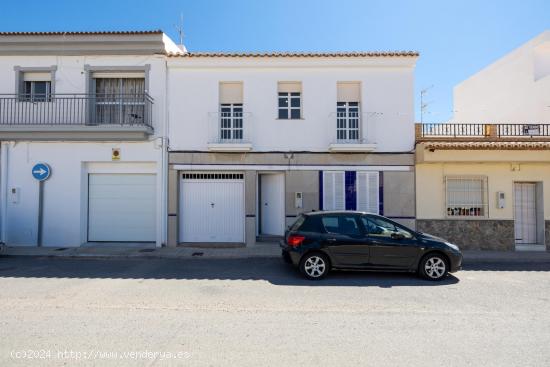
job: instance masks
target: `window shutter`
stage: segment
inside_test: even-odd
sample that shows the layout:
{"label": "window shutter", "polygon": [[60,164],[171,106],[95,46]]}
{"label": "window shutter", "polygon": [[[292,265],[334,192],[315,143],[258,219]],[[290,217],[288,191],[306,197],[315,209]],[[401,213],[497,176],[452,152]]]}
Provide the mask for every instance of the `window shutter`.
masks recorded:
{"label": "window shutter", "polygon": [[337,102],[360,102],[360,82],[337,82]]}
{"label": "window shutter", "polygon": [[324,171],[323,174],[323,210],[345,210],[345,176],[343,171]]}
{"label": "window shutter", "polygon": [[279,82],[278,85],[278,92],[285,92],[289,93],[294,92],[301,92],[301,82]]}
{"label": "window shutter", "polygon": [[51,81],[51,72],[24,72],[23,75],[23,80],[26,81]]}
{"label": "window shutter", "polygon": [[92,73],[92,77],[96,79],[105,78],[109,79],[116,78],[145,78],[145,72],[143,71],[139,71],[135,72],[131,71],[127,72],[112,72],[107,71],[103,72],[94,72]]}
{"label": "window shutter", "polygon": [[357,178],[356,182],[357,188],[357,210],[378,214],[379,212],[379,176],[378,172],[357,172]]}
{"label": "window shutter", "polygon": [[220,96],[219,95],[220,100],[220,104],[243,104],[243,84],[239,82],[221,82],[219,86]]}

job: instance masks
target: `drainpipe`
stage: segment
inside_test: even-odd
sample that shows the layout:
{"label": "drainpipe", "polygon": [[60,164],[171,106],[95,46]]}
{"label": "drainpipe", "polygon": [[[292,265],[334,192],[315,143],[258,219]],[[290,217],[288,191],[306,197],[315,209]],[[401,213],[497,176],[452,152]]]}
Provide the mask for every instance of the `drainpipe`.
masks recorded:
{"label": "drainpipe", "polygon": [[7,181],[8,177],[8,151],[9,145],[5,142],[0,143],[0,191],[1,213],[1,234],[0,238],[2,243],[7,244],[7,212],[8,190],[8,185]]}
{"label": "drainpipe", "polygon": [[161,221],[162,225],[162,242],[164,246],[168,246],[168,170],[169,132],[169,96],[168,92],[169,88],[168,83],[169,74],[167,58],[164,59],[165,65],[165,90],[163,122],[162,155],[162,189],[161,193],[162,207],[161,215],[162,215]]}

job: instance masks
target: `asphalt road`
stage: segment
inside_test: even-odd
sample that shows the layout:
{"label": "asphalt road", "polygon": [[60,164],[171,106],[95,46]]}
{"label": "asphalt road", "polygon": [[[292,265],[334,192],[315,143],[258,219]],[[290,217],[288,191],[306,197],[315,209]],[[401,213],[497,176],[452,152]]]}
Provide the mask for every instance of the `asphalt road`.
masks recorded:
{"label": "asphalt road", "polygon": [[475,264],[438,284],[418,279],[413,275],[347,272],[334,273],[326,280],[315,282],[303,280],[292,268],[273,258],[215,260],[211,259],[164,260],[80,260],[37,258],[0,258],[0,366],[85,365],[118,366],[124,365],[245,366],[550,366],[550,264]]}

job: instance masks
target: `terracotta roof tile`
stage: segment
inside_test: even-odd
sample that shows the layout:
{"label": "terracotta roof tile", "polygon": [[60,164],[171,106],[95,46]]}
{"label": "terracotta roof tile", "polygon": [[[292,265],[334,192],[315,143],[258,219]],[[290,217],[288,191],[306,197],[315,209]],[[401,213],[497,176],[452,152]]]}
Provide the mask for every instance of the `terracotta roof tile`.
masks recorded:
{"label": "terracotta roof tile", "polygon": [[550,150],[550,141],[548,142],[431,142],[421,143],[425,149],[444,150]]}
{"label": "terracotta roof tile", "polygon": [[147,30],[143,31],[86,31],[54,32],[0,32],[0,36],[33,36],[66,35],[135,35],[156,34],[160,34],[164,33],[160,30]]}
{"label": "terracotta roof tile", "polygon": [[184,57],[188,58],[197,57],[250,57],[254,58],[273,57],[416,57],[420,54],[416,51],[364,51],[362,52],[189,52],[181,54],[173,53],[168,55],[172,57]]}

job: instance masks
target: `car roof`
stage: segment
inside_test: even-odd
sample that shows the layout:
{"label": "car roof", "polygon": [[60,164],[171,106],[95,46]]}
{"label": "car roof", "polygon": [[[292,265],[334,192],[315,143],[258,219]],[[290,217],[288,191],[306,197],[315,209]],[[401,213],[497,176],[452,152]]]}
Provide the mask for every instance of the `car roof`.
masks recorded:
{"label": "car roof", "polygon": [[333,210],[331,211],[314,211],[305,213],[301,213],[304,215],[311,216],[317,215],[344,214],[361,214],[378,215],[378,214],[361,211],[347,210]]}

